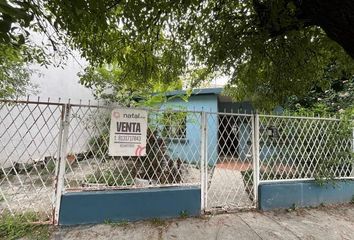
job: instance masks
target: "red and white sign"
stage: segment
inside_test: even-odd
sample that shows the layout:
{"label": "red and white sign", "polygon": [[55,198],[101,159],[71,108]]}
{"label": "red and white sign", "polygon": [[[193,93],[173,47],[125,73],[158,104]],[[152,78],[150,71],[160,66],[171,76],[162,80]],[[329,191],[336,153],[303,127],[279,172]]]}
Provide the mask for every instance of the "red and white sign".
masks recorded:
{"label": "red and white sign", "polygon": [[120,109],[114,109],[111,114],[110,136],[109,145],[109,155],[114,156],[145,156],[146,154],[147,123],[148,113],[144,110]]}

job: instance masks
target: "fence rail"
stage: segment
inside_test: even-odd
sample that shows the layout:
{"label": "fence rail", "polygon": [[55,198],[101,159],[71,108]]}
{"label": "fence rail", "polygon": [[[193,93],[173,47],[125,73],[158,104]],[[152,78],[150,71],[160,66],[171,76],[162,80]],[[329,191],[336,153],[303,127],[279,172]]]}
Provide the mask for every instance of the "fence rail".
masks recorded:
{"label": "fence rail", "polygon": [[83,104],[43,101],[32,101],[28,100],[0,100],[0,214],[30,214],[31,220],[56,222],[59,212],[61,195],[69,191],[115,190],[180,186],[201,186],[201,204],[203,210],[243,208],[256,208],[258,184],[266,182],[323,179],[354,179],[353,156],[353,138],[352,124],[344,119],[240,113],[225,113],[164,109],[154,110],[148,108],[147,155],[140,157],[113,157],[108,155],[110,112],[116,105]]}

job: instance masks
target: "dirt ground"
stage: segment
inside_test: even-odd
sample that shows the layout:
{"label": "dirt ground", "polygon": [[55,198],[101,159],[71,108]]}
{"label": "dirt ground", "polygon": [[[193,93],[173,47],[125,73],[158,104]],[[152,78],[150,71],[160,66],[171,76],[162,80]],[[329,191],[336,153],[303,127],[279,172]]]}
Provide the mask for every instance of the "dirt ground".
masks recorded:
{"label": "dirt ground", "polygon": [[350,240],[354,239],[354,204],[347,205],[327,206],[326,207],[302,209],[263,212],[255,211],[250,211],[225,214],[208,215],[196,218],[161,220],[157,219],[153,220],[128,223],[127,222],[109,223],[98,225],[91,225],[72,227],[63,227],[56,230],[53,234],[52,239],[59,240],[66,239],[70,240],[83,239],[91,239],[100,240],[107,239],[111,240],[116,239],[284,239],[288,240],[295,239],[345,239]]}

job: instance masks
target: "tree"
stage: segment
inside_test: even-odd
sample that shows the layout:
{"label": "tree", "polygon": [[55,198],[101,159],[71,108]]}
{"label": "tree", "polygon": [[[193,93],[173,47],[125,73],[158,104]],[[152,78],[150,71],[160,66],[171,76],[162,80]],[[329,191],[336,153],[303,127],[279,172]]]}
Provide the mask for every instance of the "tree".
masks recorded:
{"label": "tree", "polygon": [[[64,39],[71,47],[79,49],[92,66],[115,63],[119,68],[125,68],[124,64],[129,64],[132,68],[140,70],[138,82],[142,83],[159,75],[169,73],[160,79],[172,82],[192,69],[204,73],[198,76],[208,76],[212,73],[226,74],[230,77],[228,93],[238,99],[249,99],[263,107],[284,103],[289,96],[295,95],[300,97],[315,85],[324,88],[330,86],[328,79],[337,78],[342,74],[353,75],[353,64],[354,48],[352,42],[354,30],[350,27],[354,21],[353,12],[354,2],[350,0],[335,1],[325,0],[276,0],[172,1],[163,0],[149,1],[105,0],[106,1],[84,0],[70,1],[55,0],[47,2],[29,1],[26,6],[18,4],[17,8],[28,9],[31,16],[39,23],[36,27],[45,31],[44,25],[49,23],[54,34],[47,34],[54,47],[57,39]],[[167,60],[159,63],[166,68],[156,67],[156,62],[167,52]],[[135,58],[129,58],[129,51],[135,51]],[[15,17],[13,22],[20,25],[22,20],[17,22]]]}
{"label": "tree", "polygon": [[[86,68],[84,73],[80,75],[80,83],[93,90],[94,95],[96,98],[118,103],[124,106],[136,106],[142,104],[150,106],[164,102],[166,98],[164,93],[173,90],[182,89],[182,81],[177,79],[174,81],[167,84],[160,80],[158,76],[155,78],[144,81],[139,80],[139,72],[137,72],[128,65],[128,69],[118,67],[116,63],[99,67],[94,67],[90,66]],[[157,93],[154,95],[151,93]]]}
{"label": "tree", "polygon": [[30,82],[30,76],[35,72],[29,68],[27,64],[24,60],[19,50],[0,44],[0,50],[2,54],[0,56],[0,98],[10,98],[19,97],[27,94],[31,92],[36,90],[36,86]]}
{"label": "tree", "polygon": [[313,87],[305,96],[301,97],[293,96],[289,98],[284,107],[291,111],[296,111],[300,108],[313,109],[317,114],[330,113],[341,113],[352,108],[354,104],[354,77],[347,78],[343,77],[344,78],[330,80],[330,87],[324,90],[319,87]]}

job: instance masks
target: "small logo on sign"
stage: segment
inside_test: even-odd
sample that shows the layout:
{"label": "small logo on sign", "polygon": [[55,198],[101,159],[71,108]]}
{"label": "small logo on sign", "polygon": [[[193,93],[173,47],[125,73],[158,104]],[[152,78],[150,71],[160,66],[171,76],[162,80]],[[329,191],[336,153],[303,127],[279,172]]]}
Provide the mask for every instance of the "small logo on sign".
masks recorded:
{"label": "small logo on sign", "polygon": [[116,118],[120,118],[120,113],[118,112],[113,112],[113,117]]}
{"label": "small logo on sign", "polygon": [[138,156],[142,156],[142,154],[143,150],[147,147],[143,147],[140,145],[138,145],[135,151],[135,155]]}

